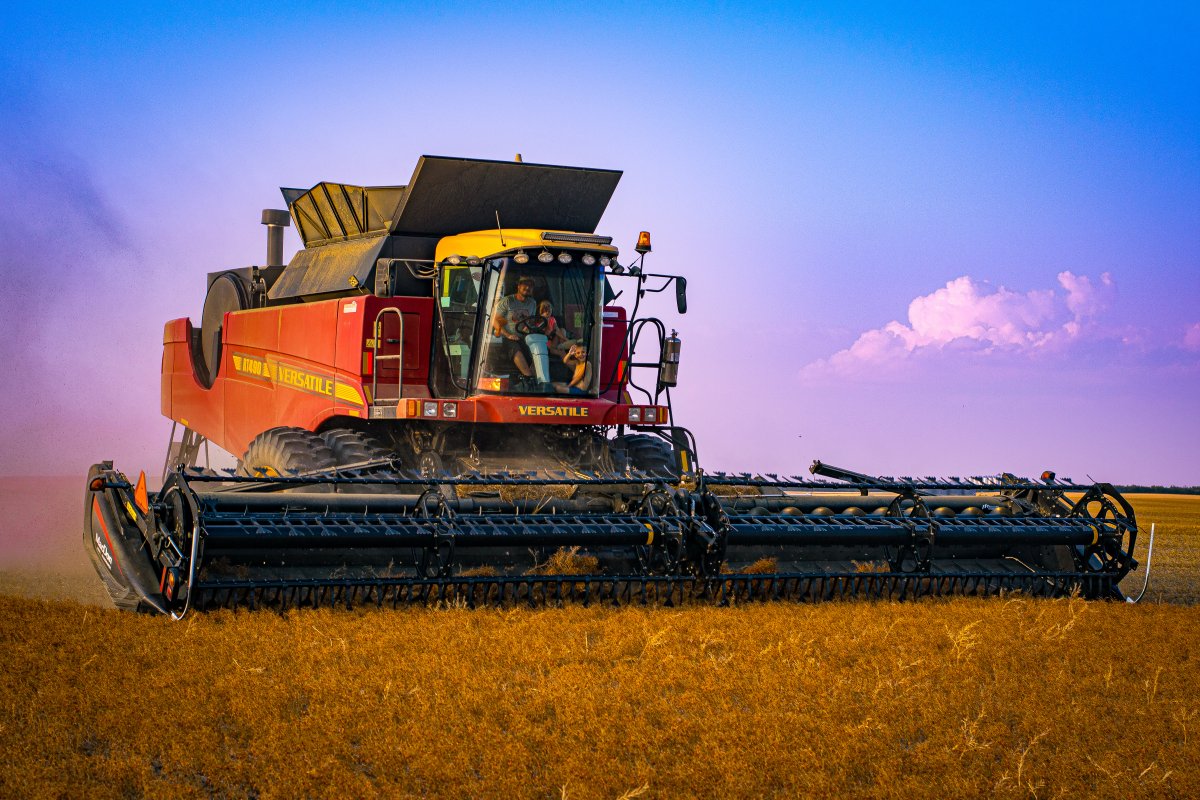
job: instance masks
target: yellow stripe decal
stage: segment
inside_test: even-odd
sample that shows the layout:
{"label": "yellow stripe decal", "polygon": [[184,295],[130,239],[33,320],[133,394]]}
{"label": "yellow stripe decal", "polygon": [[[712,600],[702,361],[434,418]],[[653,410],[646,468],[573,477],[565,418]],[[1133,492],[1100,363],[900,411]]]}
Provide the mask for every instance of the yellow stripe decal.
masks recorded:
{"label": "yellow stripe decal", "polygon": [[654,535],[654,530],[652,526],[648,523],[644,523],[644,525],[648,531],[648,535],[646,545],[651,545],[653,541]]}
{"label": "yellow stripe decal", "polygon": [[363,405],[363,399],[361,395],[354,386],[338,382],[335,386],[335,397],[339,399],[355,405]]}

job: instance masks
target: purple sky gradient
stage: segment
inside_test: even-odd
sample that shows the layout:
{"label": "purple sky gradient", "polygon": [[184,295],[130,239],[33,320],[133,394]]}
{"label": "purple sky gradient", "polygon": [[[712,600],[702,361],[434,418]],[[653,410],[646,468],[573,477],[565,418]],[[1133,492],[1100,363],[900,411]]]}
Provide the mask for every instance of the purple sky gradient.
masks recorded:
{"label": "purple sky gradient", "polygon": [[258,211],[281,204],[277,186],[309,186],[322,179],[371,184],[404,183],[422,152],[618,168],[626,173],[601,227],[629,254],[639,229],[654,234],[653,270],[688,275],[692,311],[683,318],[661,309],[685,339],[677,418],[696,432],[708,467],[798,472],[815,458],[866,472],[915,474],[1057,471],[1078,479],[1200,485],[1200,14],[1143,7],[928,6],[907,15],[868,5],[787,10],[753,3],[658,8],[619,3],[583,12],[545,5],[356,4],[345,9],[318,4],[267,17],[242,6],[88,6],[0,11],[9,46],[0,58],[0,268],[6,376],[0,419],[0,474],[78,474],[103,457],[128,471],[159,466],[169,425],[157,412],[162,322],[201,310],[205,272],[261,261],[265,244]]}

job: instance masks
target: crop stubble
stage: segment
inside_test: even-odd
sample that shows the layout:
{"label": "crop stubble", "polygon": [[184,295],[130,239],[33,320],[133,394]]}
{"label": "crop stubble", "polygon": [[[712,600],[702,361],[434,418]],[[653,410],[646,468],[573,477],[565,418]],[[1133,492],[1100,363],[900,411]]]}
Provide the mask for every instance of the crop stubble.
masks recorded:
{"label": "crop stubble", "polygon": [[[1200,753],[1200,611],[1194,606],[1010,599],[671,609],[423,610],[368,612],[219,613],[193,616],[181,624],[66,603],[0,597],[0,748],[9,763],[0,772],[0,796],[321,796],[487,796],[612,797],[644,790],[642,797],[822,794],[893,796],[1197,796]],[[1200,524],[1197,499],[1134,499],[1145,523],[1160,515],[1155,574],[1164,578],[1158,599],[1193,599]]]}

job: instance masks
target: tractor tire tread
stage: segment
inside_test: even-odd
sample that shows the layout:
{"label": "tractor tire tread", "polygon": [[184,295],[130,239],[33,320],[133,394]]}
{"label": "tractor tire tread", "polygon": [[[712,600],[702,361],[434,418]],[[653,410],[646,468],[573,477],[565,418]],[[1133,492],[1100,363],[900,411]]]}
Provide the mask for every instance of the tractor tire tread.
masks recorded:
{"label": "tractor tire tread", "polygon": [[362,432],[343,428],[334,428],[322,432],[320,436],[325,445],[333,452],[338,467],[374,459],[396,457],[393,450],[378,440]]}
{"label": "tractor tire tread", "polygon": [[[322,432],[320,436],[325,445],[334,453],[336,466],[342,467],[366,461],[385,459],[398,459],[398,454],[394,448],[364,432],[345,428],[333,428]],[[384,485],[341,486],[339,491],[345,493],[385,494],[394,492],[394,488]],[[364,477],[381,478],[395,477],[395,470],[384,467],[369,470],[363,473]]]}
{"label": "tractor tire tread", "polygon": [[661,438],[647,434],[629,434],[624,437],[626,453],[630,466],[636,470],[654,475],[676,477],[678,471],[675,464],[674,452],[670,444]]}
{"label": "tractor tire tread", "polygon": [[253,475],[256,468],[270,468],[285,476],[290,473],[333,468],[337,464],[334,453],[317,434],[302,428],[281,427],[267,430],[255,437],[249,445],[241,463],[241,474]]}

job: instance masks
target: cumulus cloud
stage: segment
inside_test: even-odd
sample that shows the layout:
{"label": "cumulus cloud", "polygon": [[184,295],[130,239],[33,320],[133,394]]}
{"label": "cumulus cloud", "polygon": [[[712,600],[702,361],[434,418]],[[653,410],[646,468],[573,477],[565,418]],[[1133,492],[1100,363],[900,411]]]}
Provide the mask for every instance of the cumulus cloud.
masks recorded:
{"label": "cumulus cloud", "polygon": [[942,288],[913,300],[908,307],[907,323],[896,321],[862,333],[850,347],[807,365],[802,372],[809,379],[833,374],[842,377],[896,367],[913,357],[945,350],[966,350],[974,354],[1006,353],[1029,354],[1060,348],[1085,337],[1094,326],[1094,319],[1106,309],[1116,288],[1108,272],[1096,279],[1066,271],[1057,274],[1059,289],[1015,291],[963,276],[950,281]]}

